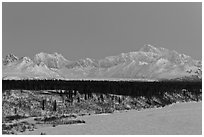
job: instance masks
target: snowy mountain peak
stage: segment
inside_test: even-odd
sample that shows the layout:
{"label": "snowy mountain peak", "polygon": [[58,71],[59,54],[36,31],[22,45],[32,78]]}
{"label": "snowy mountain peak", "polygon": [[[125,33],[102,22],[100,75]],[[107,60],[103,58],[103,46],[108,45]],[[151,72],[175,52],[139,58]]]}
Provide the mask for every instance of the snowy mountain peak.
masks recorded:
{"label": "snowy mountain peak", "polygon": [[156,53],[160,53],[161,51],[157,48],[149,44],[147,44],[143,46],[139,51],[148,52]]}
{"label": "snowy mountain peak", "polygon": [[47,53],[43,52],[39,52],[41,53],[36,54],[36,56],[43,57],[47,55]]}
{"label": "snowy mountain peak", "polygon": [[42,61],[43,60],[49,58],[62,59],[67,61],[67,59],[66,59],[60,54],[56,52],[52,54],[50,54],[43,52],[39,52],[41,53],[36,54],[34,59],[37,60],[38,60],[38,59]]}
{"label": "snowy mountain peak", "polygon": [[12,54],[8,54],[5,58],[4,60],[3,58],[3,64],[6,65],[10,63],[18,60],[18,56],[17,58],[16,56]]}
{"label": "snowy mountain peak", "polygon": [[54,52],[53,55],[57,57],[63,57],[64,58],[62,55],[56,52]]}
{"label": "snowy mountain peak", "polygon": [[32,60],[28,57],[23,57],[22,60],[26,62],[31,62]]}
{"label": "snowy mountain peak", "polygon": [[54,54],[57,59],[63,61],[68,62],[68,60],[66,58],[65,59],[63,55],[56,52]]}
{"label": "snowy mountain peak", "polygon": [[35,63],[36,61],[36,64],[40,64],[42,62],[48,66],[50,68],[60,68],[69,62],[68,60],[64,58],[61,54],[56,53],[56,52],[52,54],[48,54],[48,53],[41,52],[41,53],[35,55],[34,60]]}
{"label": "snowy mountain peak", "polygon": [[[33,62],[29,57],[21,57],[18,61],[18,65],[21,66],[27,66],[34,63]],[[17,64],[16,63],[16,65],[17,65]]]}

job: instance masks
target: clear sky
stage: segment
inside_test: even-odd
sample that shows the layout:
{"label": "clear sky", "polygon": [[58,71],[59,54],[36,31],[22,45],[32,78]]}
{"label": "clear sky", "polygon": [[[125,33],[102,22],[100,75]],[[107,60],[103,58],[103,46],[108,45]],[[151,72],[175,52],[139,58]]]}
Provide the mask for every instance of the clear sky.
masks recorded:
{"label": "clear sky", "polygon": [[12,53],[19,57],[26,56],[33,58],[34,55],[40,52],[54,53],[55,52],[60,53],[69,60],[75,60],[88,57],[91,58],[100,59],[109,56],[138,50],[145,44],[149,44],[174,50],[191,56],[196,59],[202,59],[202,3],[3,3],[2,16],[2,53],[3,57],[10,53]]}

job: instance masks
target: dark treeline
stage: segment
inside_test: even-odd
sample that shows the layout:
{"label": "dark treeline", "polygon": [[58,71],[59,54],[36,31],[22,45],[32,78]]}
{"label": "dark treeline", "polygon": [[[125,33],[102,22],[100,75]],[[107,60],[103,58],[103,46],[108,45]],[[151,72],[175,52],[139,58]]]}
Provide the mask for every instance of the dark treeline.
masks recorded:
{"label": "dark treeline", "polygon": [[[84,94],[94,93],[113,94],[121,95],[138,96],[152,97],[154,95],[163,95],[163,93],[168,92],[179,92],[183,89],[185,89],[189,92],[191,92],[195,94],[200,94],[202,87],[202,83],[201,81],[197,82],[170,81],[154,82],[149,82],[127,81],[104,81],[82,80],[71,80],[67,81],[63,80],[2,80],[2,86],[3,90],[58,90],[59,95],[60,94],[67,94],[67,93],[71,94],[75,94],[74,90],[75,91],[79,91],[77,92]],[[61,91],[64,90],[63,92]]]}

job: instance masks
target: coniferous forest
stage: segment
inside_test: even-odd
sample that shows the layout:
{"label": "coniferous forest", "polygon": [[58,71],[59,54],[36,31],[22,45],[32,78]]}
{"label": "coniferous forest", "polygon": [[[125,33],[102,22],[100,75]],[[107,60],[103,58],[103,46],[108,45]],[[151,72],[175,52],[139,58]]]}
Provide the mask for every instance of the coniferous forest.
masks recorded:
{"label": "coniferous forest", "polygon": [[[82,94],[99,93],[106,94],[125,95],[135,97],[140,96],[151,97],[155,95],[163,95],[163,93],[168,92],[178,92],[184,89],[194,94],[198,94],[201,93],[202,86],[202,82],[200,81],[170,81],[152,82],[130,81],[104,81],[82,80],[71,80],[67,81],[61,80],[3,80],[2,82],[2,86],[3,90],[56,90],[60,94],[65,94],[69,93],[70,94],[74,93],[74,91],[77,91]],[[62,90],[66,91],[64,92],[60,91]]]}

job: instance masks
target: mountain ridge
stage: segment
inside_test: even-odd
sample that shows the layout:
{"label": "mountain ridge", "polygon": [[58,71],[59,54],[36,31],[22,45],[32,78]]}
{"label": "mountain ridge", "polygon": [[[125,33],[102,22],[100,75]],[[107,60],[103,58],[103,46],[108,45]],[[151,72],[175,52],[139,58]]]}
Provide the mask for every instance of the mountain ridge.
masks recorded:
{"label": "mountain ridge", "polygon": [[58,53],[49,54],[44,52],[39,53],[35,55],[33,60],[27,57],[19,58],[12,54],[7,55],[3,60],[3,79],[68,79],[130,79],[134,80],[139,79],[159,80],[168,79],[178,79],[183,77],[187,78],[196,77],[199,79],[202,79],[202,67],[201,60],[195,60],[189,56],[173,51],[160,47],[156,47],[148,44],[140,48],[140,50],[132,52],[124,53],[114,56],[109,56],[98,60],[90,58],[81,59],[74,61],[68,60]]}

